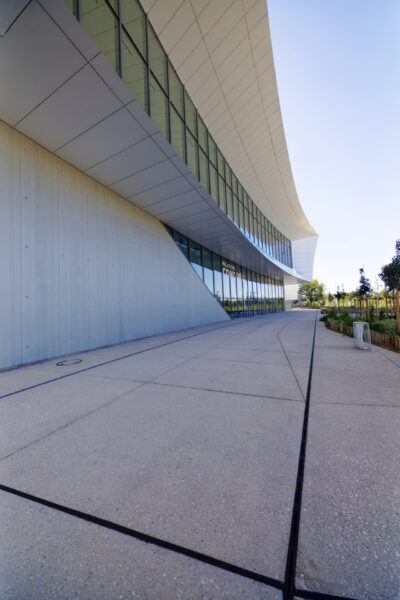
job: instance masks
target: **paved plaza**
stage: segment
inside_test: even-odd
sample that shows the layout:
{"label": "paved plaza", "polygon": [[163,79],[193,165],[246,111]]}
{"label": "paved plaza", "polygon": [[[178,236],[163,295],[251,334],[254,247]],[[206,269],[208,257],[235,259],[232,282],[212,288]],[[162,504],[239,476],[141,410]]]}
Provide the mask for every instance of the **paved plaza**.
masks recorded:
{"label": "paved plaza", "polygon": [[128,600],[225,600],[281,599],[288,579],[287,563],[302,437],[314,332],[316,326],[299,535],[294,548],[296,593],[303,598],[324,598],[324,594],[364,600],[394,600],[400,597],[400,508],[399,459],[400,355],[375,347],[369,352],[356,350],[351,339],[323,328],[316,311],[294,311],[238,320],[153,337],[68,357],[73,364],[56,365],[64,358],[1,373],[0,499],[1,511],[0,597],[4,600],[37,599]]}

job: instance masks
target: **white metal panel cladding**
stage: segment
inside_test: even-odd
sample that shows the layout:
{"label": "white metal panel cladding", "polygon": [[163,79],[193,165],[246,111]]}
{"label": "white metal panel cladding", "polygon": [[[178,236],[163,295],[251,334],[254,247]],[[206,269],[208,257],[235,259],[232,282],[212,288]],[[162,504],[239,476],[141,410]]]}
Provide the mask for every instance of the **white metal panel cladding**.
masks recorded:
{"label": "white metal panel cladding", "polygon": [[298,200],[288,155],[280,108],[269,28],[268,13],[266,0],[219,0],[206,3],[184,0],[178,5],[172,0],[141,0],[142,5],[181,79],[208,128],[238,177],[261,210],[282,233],[292,240],[317,235],[305,215]]}
{"label": "white metal panel cladding", "polygon": [[0,368],[7,367],[159,333],[227,319],[226,313],[205,287],[159,221],[123,199],[6,125],[0,122],[0,195],[2,210],[0,238],[0,263],[1,281],[0,310],[3,317],[0,322]]}

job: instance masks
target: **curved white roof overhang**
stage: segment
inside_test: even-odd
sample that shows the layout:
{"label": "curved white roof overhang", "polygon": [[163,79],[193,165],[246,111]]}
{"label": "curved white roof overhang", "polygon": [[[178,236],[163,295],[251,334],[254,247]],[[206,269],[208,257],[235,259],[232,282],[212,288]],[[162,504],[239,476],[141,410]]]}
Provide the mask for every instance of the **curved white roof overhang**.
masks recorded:
{"label": "curved white roof overhang", "polygon": [[298,200],[289,160],[281,114],[273,58],[266,0],[141,0],[142,5],[172,62],[200,114],[239,180],[265,216],[291,241],[317,235],[307,219]]}

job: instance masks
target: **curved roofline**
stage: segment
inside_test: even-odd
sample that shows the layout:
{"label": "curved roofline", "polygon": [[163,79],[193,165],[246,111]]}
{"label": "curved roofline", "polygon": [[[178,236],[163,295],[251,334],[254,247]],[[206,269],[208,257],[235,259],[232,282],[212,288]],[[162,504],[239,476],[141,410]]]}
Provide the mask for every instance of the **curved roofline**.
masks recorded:
{"label": "curved roofline", "polygon": [[186,0],[180,5],[166,0],[140,0],[171,61],[208,128],[240,181],[261,211],[290,241],[318,235],[307,219],[298,198],[289,159],[282,119],[275,73],[266,0],[260,0],[246,3],[242,0],[227,3],[223,0],[216,3],[193,2]]}

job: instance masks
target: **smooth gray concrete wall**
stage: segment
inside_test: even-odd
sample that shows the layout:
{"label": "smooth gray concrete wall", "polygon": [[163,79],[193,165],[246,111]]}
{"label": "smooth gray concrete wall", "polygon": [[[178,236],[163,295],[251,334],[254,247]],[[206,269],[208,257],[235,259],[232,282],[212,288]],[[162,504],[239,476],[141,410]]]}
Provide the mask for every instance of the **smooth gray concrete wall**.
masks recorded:
{"label": "smooth gray concrete wall", "polygon": [[0,369],[159,333],[230,319],[209,292],[159,221],[117,195],[0,121],[0,200],[2,217],[0,221]]}

